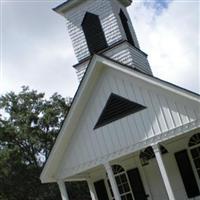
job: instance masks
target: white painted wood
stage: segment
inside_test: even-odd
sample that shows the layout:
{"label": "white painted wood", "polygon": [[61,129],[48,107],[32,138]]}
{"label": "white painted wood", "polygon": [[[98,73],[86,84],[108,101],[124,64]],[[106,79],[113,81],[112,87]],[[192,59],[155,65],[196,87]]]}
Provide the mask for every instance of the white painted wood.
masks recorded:
{"label": "white painted wood", "polygon": [[120,194],[118,189],[117,185],[112,169],[111,165],[109,163],[105,163],[104,166],[108,176],[108,178],[110,182],[110,183],[113,193],[115,200],[121,200]]}
{"label": "white painted wood", "polygon": [[168,177],[167,172],[165,168],[164,162],[163,161],[162,156],[160,152],[159,146],[157,145],[153,145],[155,146],[152,146],[154,151],[158,166],[159,166],[160,172],[165,186],[169,199],[170,200],[176,200],[175,197],[170,181]]}
{"label": "white painted wood", "polygon": [[[152,75],[152,72],[149,63],[145,54],[134,47],[127,42],[124,42],[120,44],[104,52],[103,51],[103,55],[112,59],[116,61],[131,67],[134,69],[134,68],[138,69],[143,72],[148,74]],[[89,63],[89,61],[87,61],[76,66],[76,72],[79,80],[80,82],[86,70]]]}
{"label": "white painted wood", "polygon": [[[116,160],[111,162],[114,164],[118,164],[122,166],[126,171],[137,167],[139,169],[142,180],[145,187],[146,194],[148,194],[151,196],[147,199],[154,200],[169,200],[162,178],[156,159],[157,158],[153,158],[149,160],[149,165],[141,166],[139,159],[139,153],[137,152],[132,154]],[[167,172],[168,177],[170,177],[170,184],[173,189],[176,200],[188,200],[188,199],[178,167],[175,158],[174,153],[184,149],[188,149],[188,154],[189,154],[188,143],[189,140],[192,135],[196,133],[192,132],[187,134],[183,137],[178,138],[172,141],[167,141],[164,146],[168,151],[168,153],[162,155],[162,159],[165,165]],[[93,181],[97,181],[103,178],[106,184],[107,182],[107,176],[105,176],[105,172],[101,169],[94,171],[90,174]],[[199,200],[200,196],[193,198],[189,198],[192,200]],[[199,178],[197,174],[196,179],[198,183]],[[189,155],[189,157],[192,165],[192,159]],[[194,173],[197,168],[193,167]],[[108,189],[108,194],[109,192],[109,186]]]}
{"label": "white painted wood", "polygon": [[[129,26],[134,43],[135,48],[127,42],[116,46],[102,54],[112,59],[132,67],[140,70],[151,75],[152,73],[146,54],[139,50],[140,49],[138,41],[128,13],[125,5],[115,0],[87,0],[69,8],[67,10],[63,11],[62,15],[66,18],[67,22],[67,27],[69,35],[72,41],[73,48],[76,56],[78,60],[78,62],[82,61],[90,56],[90,54],[87,43],[84,33],[82,29],[82,22],[86,13],[89,12],[99,16],[100,22],[107,42],[108,46],[110,46],[117,43],[117,42],[126,41],[127,39],[121,20],[119,16],[120,10],[122,10],[127,18]],[[76,67],[78,79],[81,80],[83,76],[88,65],[89,61],[82,63]]]}
{"label": "white painted wood", "polygon": [[87,179],[88,186],[90,194],[92,200],[98,200],[94,186],[91,180],[89,179]]}
{"label": "white painted wood", "polygon": [[61,195],[62,200],[69,200],[69,199],[66,188],[64,181],[61,180],[57,182],[58,184]]}
{"label": "white painted wood", "polygon": [[[129,69],[117,64],[100,57],[96,62],[94,70],[92,67],[96,60],[91,61],[91,67],[81,85],[67,118],[57,139],[56,144],[53,149],[41,177],[42,182],[58,179],[63,179],[97,166],[109,161],[139,150],[155,143],[161,142],[179,135],[183,134],[200,127],[199,106],[199,102],[196,96],[191,93],[169,86],[150,77],[145,76],[140,73],[134,72]],[[133,114],[94,130],[94,126],[98,119],[111,92],[113,92],[130,100],[144,105],[148,108],[138,113]],[[172,129],[168,129],[166,117],[170,115],[174,120],[176,126]],[[158,97],[165,99],[169,108],[163,110],[164,103],[160,103]],[[177,103],[185,109],[185,113],[178,108]],[[149,134],[150,130],[154,130],[154,135]],[[151,126],[149,127],[143,122],[147,121]],[[109,65],[107,68],[103,65]],[[190,117],[186,116],[192,113]],[[144,102],[142,96],[145,97]]]}
{"label": "white painted wood", "polygon": [[[196,116],[193,110],[198,110],[197,104],[188,101],[182,96],[171,94],[164,90],[151,85],[137,79],[111,69],[105,69],[97,82],[93,91],[82,113],[68,147],[60,165],[60,170],[59,174],[66,174],[70,170],[76,171],[74,170],[83,165],[87,166],[87,164],[94,163],[102,164],[102,160],[109,157],[111,155],[118,155],[119,152],[128,152],[133,147],[138,145],[138,148],[142,148],[141,143],[153,137],[159,136],[161,134],[197,120]],[[119,95],[132,101],[143,105],[147,107],[146,109],[140,112],[133,114],[94,130],[94,127],[111,93],[111,92]],[[180,111],[177,107],[181,107],[185,109],[185,112]],[[179,102],[179,106],[176,106],[177,102]]]}

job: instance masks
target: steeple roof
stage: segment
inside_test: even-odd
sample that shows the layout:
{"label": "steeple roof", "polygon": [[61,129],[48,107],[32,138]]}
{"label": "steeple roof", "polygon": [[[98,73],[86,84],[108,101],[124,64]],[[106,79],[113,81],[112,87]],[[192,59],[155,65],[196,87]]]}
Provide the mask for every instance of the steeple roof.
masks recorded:
{"label": "steeple roof", "polygon": [[[60,14],[64,14],[62,13],[77,5],[84,2],[85,1],[87,0],[66,0],[65,2],[61,4],[54,8],[53,9],[54,11]],[[120,2],[125,6],[128,7],[132,2],[132,0],[117,0]]]}

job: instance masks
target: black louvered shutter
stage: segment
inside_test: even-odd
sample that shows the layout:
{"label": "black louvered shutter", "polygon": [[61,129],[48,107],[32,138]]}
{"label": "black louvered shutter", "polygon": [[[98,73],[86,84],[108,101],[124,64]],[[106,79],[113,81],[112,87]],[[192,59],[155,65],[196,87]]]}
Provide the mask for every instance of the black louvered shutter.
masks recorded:
{"label": "black louvered shutter", "polygon": [[98,199],[99,200],[109,200],[106,188],[104,181],[105,180],[100,180],[96,182],[95,181],[94,185]]}
{"label": "black louvered shutter", "polygon": [[119,17],[120,15],[121,22],[123,26],[124,30],[125,31],[128,42],[134,46],[135,46],[134,43],[130,29],[128,24],[128,20],[122,10],[120,10]]}
{"label": "black louvered shutter", "polygon": [[138,168],[133,169],[128,171],[127,172],[129,179],[129,180],[132,190],[135,200],[147,200],[149,195],[146,194],[145,191],[142,181]]}
{"label": "black louvered shutter", "polygon": [[188,198],[196,197],[196,196],[200,195],[198,187],[193,170],[187,153],[187,150],[182,150],[182,151],[175,153],[175,156],[180,173],[182,178],[183,182]]}
{"label": "black louvered shutter", "polygon": [[100,21],[99,17],[97,15],[90,13],[87,12],[85,15],[84,19],[82,23],[83,32],[84,32],[89,50],[91,54],[93,54],[99,52],[99,51],[104,49],[108,46],[106,40],[102,27]]}

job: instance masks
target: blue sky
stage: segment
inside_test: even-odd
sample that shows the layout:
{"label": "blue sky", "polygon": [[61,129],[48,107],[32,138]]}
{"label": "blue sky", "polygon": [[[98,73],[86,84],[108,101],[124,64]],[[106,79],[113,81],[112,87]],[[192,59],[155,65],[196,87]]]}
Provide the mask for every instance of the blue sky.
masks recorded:
{"label": "blue sky", "polygon": [[[0,94],[10,91],[10,90],[19,91],[22,85],[27,85],[34,89],[44,92],[49,96],[56,92],[64,96],[73,96],[77,88],[78,83],[75,71],[72,66],[77,63],[73,50],[71,42],[66,29],[66,24],[65,19],[51,10],[53,8],[63,2],[63,0],[47,1],[12,1],[6,0],[1,5],[1,33],[3,41],[1,43],[1,65],[0,88]],[[150,1],[135,1],[128,9],[142,50],[148,54],[149,61],[155,76],[196,92],[199,92],[199,62],[198,58],[199,50],[199,44],[195,41],[199,41],[199,5],[198,1],[166,1],[162,0]]]}
{"label": "blue sky", "polygon": [[167,9],[171,1],[172,0],[144,0],[144,5],[148,7],[153,7],[155,10],[156,14],[160,14],[166,9]]}

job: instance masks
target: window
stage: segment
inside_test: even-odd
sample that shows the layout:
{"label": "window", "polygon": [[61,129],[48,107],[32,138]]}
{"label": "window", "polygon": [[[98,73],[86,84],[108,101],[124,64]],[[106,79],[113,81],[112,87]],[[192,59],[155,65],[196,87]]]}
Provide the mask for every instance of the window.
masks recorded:
{"label": "window", "polygon": [[194,135],[190,138],[188,146],[190,147],[190,150],[194,164],[196,168],[199,178],[200,178],[200,133],[198,133]]}
{"label": "window", "polygon": [[108,46],[106,40],[102,27],[100,21],[99,17],[97,15],[87,12],[83,20],[82,25],[83,32],[84,32],[88,47],[91,54],[93,54],[98,52],[101,50],[102,50]]}
{"label": "window", "polygon": [[[119,165],[113,165],[112,168],[115,178],[119,191],[121,198],[121,200],[133,200],[133,196],[132,192],[130,188],[131,188],[127,177],[126,171]],[[114,196],[109,182],[108,180],[108,184],[111,192],[112,200],[114,200]]]}
{"label": "window", "polygon": [[130,29],[128,24],[128,20],[123,11],[121,9],[119,14],[121,21],[121,22],[125,32],[128,42],[134,46],[135,46],[134,43]]}

